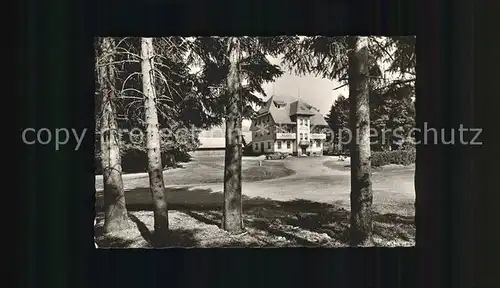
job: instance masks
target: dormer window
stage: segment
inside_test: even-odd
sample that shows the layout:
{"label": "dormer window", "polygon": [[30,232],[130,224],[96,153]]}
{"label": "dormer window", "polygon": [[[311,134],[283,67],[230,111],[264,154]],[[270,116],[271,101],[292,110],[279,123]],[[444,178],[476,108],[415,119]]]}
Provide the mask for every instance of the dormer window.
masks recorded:
{"label": "dormer window", "polygon": [[281,109],[285,107],[286,105],[287,104],[283,102],[279,102],[275,101],[273,103],[276,108]]}

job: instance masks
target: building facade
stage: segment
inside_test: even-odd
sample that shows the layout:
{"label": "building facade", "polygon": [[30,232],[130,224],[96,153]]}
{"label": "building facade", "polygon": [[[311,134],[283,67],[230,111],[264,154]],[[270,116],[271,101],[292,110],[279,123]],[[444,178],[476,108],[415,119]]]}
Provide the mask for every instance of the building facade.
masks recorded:
{"label": "building facade", "polygon": [[[191,151],[189,154],[194,157],[203,156],[224,156],[225,152],[225,132],[225,122],[221,125],[212,127],[210,129],[202,130],[198,137],[200,145],[195,151]],[[244,146],[251,142],[251,133],[249,129],[250,124],[244,123],[243,124],[241,136],[242,144]],[[246,119],[244,122],[248,122]]]}
{"label": "building facade", "polygon": [[269,154],[267,153],[281,152],[299,156],[306,155],[322,155],[326,135],[324,131],[328,126],[324,118],[317,109],[303,101],[298,100],[294,101],[288,101],[273,95],[258,112],[252,121],[250,128],[252,135],[252,148],[254,153]]}

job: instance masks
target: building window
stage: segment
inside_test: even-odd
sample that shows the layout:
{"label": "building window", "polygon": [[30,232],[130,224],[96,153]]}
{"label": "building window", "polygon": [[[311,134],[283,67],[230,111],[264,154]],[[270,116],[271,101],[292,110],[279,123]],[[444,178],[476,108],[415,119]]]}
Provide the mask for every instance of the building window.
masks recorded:
{"label": "building window", "polygon": [[321,145],[321,141],[320,140],[316,140],[316,147],[318,147],[318,149]]}
{"label": "building window", "polygon": [[268,142],[268,149],[271,149],[271,142]]}
{"label": "building window", "polygon": [[300,119],[300,125],[303,125],[304,124],[303,119]]}
{"label": "building window", "polygon": [[287,148],[290,148],[291,146],[291,144],[289,140],[287,142]]}
{"label": "building window", "polygon": [[300,140],[304,139],[303,138],[303,133],[300,133]]}
{"label": "building window", "polygon": [[258,149],[259,147],[258,143],[255,143],[255,150],[260,150]]}
{"label": "building window", "polygon": [[305,134],[304,139],[307,140],[308,140],[308,136],[309,135]]}
{"label": "building window", "polygon": [[277,141],[278,150],[279,148],[280,150],[282,145],[281,141]]}

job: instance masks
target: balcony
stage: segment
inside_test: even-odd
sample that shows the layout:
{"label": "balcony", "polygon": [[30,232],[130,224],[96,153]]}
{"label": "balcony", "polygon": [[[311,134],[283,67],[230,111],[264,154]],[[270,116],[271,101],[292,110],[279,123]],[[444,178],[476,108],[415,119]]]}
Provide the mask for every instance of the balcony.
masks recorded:
{"label": "balcony", "polygon": [[306,140],[302,140],[299,142],[299,146],[304,147],[308,147],[310,145],[310,141]]}
{"label": "balcony", "polygon": [[317,140],[326,140],[326,134],[322,133],[311,133],[310,135],[310,139]]}
{"label": "balcony", "polygon": [[276,133],[276,139],[279,140],[292,140],[296,139],[296,133]]}

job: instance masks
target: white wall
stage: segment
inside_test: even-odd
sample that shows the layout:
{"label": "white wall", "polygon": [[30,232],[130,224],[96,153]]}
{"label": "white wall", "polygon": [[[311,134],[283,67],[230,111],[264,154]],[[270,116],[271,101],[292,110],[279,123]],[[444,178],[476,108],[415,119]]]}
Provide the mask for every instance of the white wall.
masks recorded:
{"label": "white wall", "polygon": [[319,153],[320,151],[322,155],[323,148],[323,144],[324,146],[323,140],[320,140],[319,147],[316,146],[316,140],[311,140],[313,141],[312,145],[310,145],[307,149],[308,152],[314,152]]}
{"label": "white wall", "polygon": [[[275,151],[284,153],[288,153],[292,154],[294,151],[294,145],[295,145],[293,140],[276,140],[274,144],[274,147]],[[278,148],[278,142],[281,141],[281,149]],[[290,148],[287,148],[287,141],[290,141]]]}
{"label": "white wall", "polygon": [[[306,136],[308,141],[310,138],[310,120],[307,118],[309,117],[297,117],[297,135],[299,142],[300,140],[300,133],[302,133],[305,140]],[[304,125],[300,125],[301,121],[305,121]]]}

